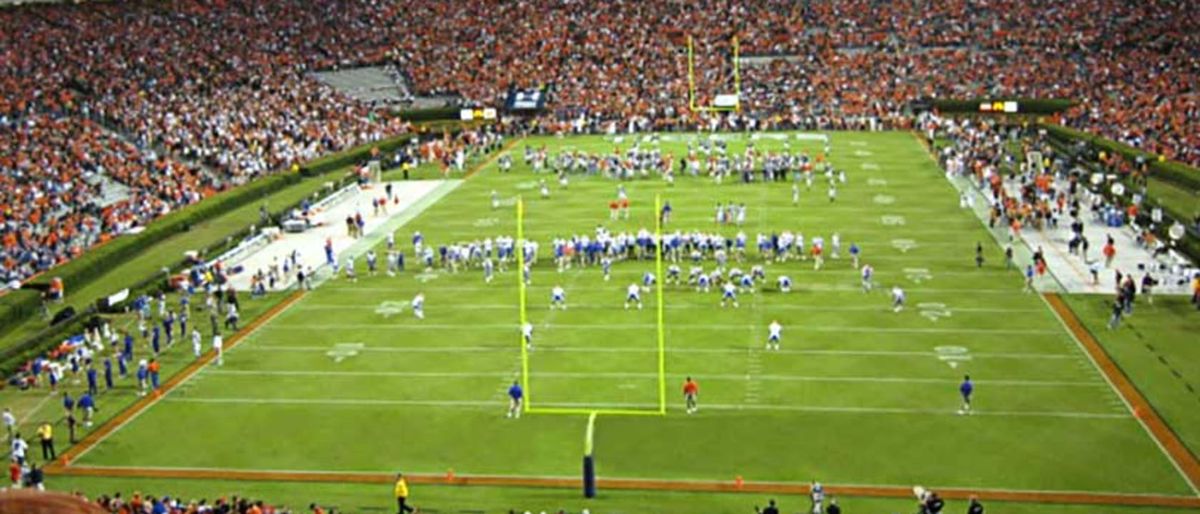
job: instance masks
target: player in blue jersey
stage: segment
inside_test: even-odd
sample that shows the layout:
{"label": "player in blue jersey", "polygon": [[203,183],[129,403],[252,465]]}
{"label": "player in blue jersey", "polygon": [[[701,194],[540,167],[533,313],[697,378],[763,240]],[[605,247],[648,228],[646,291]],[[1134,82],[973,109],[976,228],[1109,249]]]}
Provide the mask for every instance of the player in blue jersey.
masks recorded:
{"label": "player in blue jersey", "polygon": [[624,303],[624,307],[627,311],[631,304],[636,304],[639,311],[644,307],[640,295],[640,287],[635,283],[629,285],[627,288],[627,295]]}
{"label": "player in blue jersey", "polygon": [[643,279],[643,286],[647,288],[652,287],[656,282],[656,278],[654,274],[650,272],[644,272]]}
{"label": "player in blue jersey", "polygon": [[960,385],[959,390],[963,400],[963,407],[958,411],[958,415],[969,414],[971,410],[971,397],[974,387],[969,375],[964,375],[963,381]]}
{"label": "player in blue jersey", "polygon": [[852,242],[849,248],[849,252],[851,257],[852,266],[857,270],[859,266],[859,261],[861,250],[857,244]]}
{"label": "player in blue jersey", "polygon": [[721,305],[722,307],[726,307],[729,302],[736,308],[740,306],[737,300],[737,289],[732,282],[726,282],[723,286]]}
{"label": "player in blue jersey", "polygon": [[754,280],[752,276],[747,274],[743,274],[740,278],[740,282],[741,290],[744,292],[754,293]]}
{"label": "player in blue jersey", "polygon": [[711,285],[711,280],[709,276],[704,273],[700,273],[697,278],[697,292],[709,292]]}
{"label": "player in blue jersey", "polygon": [[792,284],[791,278],[785,275],[781,275],[777,280],[778,287],[780,292],[787,293],[791,292]]}
{"label": "player in blue jersey", "polygon": [[681,281],[681,268],[677,265],[673,264],[668,267],[666,279],[666,284],[679,284]]}
{"label": "player in blue jersey", "polygon": [[551,296],[550,309],[553,310],[560,307],[562,310],[566,310],[567,306],[565,302],[565,291],[561,286],[555,285],[552,289]]}
{"label": "player in blue jersey", "polygon": [[518,382],[514,381],[507,393],[510,400],[510,406],[507,415],[510,418],[520,418],[521,410],[523,399],[523,391]]}

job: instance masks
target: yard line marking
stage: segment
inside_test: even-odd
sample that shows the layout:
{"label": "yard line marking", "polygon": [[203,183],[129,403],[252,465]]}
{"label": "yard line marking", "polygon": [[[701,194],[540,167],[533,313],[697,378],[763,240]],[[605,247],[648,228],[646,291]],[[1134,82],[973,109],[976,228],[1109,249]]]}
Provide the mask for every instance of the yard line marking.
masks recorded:
{"label": "yard line marking", "polygon": [[1128,414],[1133,416],[1172,464],[1195,494],[1200,497],[1200,463],[1130,381],[1060,296],[1053,292],[1038,295],[1053,312],[1062,325],[1072,336],[1079,348],[1125,405]]}
{"label": "yard line marking", "polygon": [[[69,468],[72,463],[83,457],[102,442],[147,411],[150,407],[168,395],[171,391],[185,383],[216,358],[215,352],[209,349],[198,359],[189,364],[166,381],[157,393],[141,398],[82,439],[78,444],[67,449],[55,463],[47,465],[48,470],[60,467]],[[225,347],[230,350],[249,338],[261,328],[275,319],[290,306],[305,297],[305,291],[297,289],[229,339]]]}
{"label": "yard line marking", "polygon": [[[328,371],[306,370],[247,370],[209,369],[204,371],[203,375],[220,375],[256,377],[267,376],[328,377],[384,377],[407,378],[488,378],[503,377],[509,381],[514,373],[506,371],[484,372],[417,372],[395,371]],[[755,380],[789,382],[851,382],[874,383],[951,384],[959,384],[957,379],[895,377],[783,375],[761,374],[753,369],[749,374],[732,374],[704,375],[707,380],[746,380],[751,382]],[[659,374],[642,372],[544,372],[530,371],[530,377],[554,378],[656,379]],[[1105,387],[1105,383],[1101,381],[1003,380],[976,380],[975,384],[1005,386],[1060,387]],[[686,374],[667,374],[673,378],[684,378]],[[761,363],[756,369],[761,371]],[[509,384],[505,380],[504,388]]]}
{"label": "yard line marking", "polygon": [[[508,352],[512,350],[508,345],[498,346],[402,347],[374,346],[363,347],[360,351],[368,351],[390,353],[457,353]],[[935,352],[919,351],[853,350],[796,350],[782,349],[771,352],[775,354],[813,355],[906,356],[929,358],[935,358],[939,355]],[[569,347],[550,347],[539,347],[539,352],[600,353],[656,353],[657,349],[638,347],[595,347],[591,346]],[[974,358],[1065,360],[1077,361],[1082,358],[1075,354],[1029,353],[984,353],[971,353]],[[319,352],[329,351],[327,346],[315,346],[260,345],[242,347],[240,351]],[[667,348],[667,352],[692,354],[703,353],[728,354],[744,354],[765,351],[758,348]]]}
{"label": "yard line marking", "polygon": [[[353,399],[279,398],[248,398],[236,397],[214,398],[186,397],[171,397],[164,400],[173,403],[270,405],[274,404],[291,405],[402,406],[456,407],[463,408],[496,408],[497,401],[451,400],[409,400]],[[954,409],[925,409],[874,407],[856,407],[765,404],[761,405],[723,404],[704,404],[702,410],[729,411],[805,412],[864,414],[929,415],[959,416]],[[972,416],[1005,417],[1036,417],[1127,420],[1127,414],[1069,411],[996,411],[972,410]],[[604,403],[547,402],[541,406],[547,409],[560,408],[603,409],[658,409],[658,403]]]}
{"label": "yard line marking", "polygon": [[[802,310],[809,312],[879,311],[883,311],[887,307],[873,306],[832,306],[825,304],[803,304],[789,303],[787,304],[773,304],[769,307],[773,310]],[[314,304],[294,308],[290,311],[360,311],[381,313],[379,306],[356,304]],[[959,313],[967,312],[990,313],[1035,313],[1046,312],[1042,309],[954,307],[952,312]],[[698,310],[713,311],[712,302],[694,303],[674,301],[672,305],[663,305],[666,310]],[[512,310],[516,307],[512,304],[480,304],[456,303],[455,306],[464,310]],[[623,310],[619,305],[573,304],[569,307],[573,310]]]}
{"label": "yard line marking", "polygon": [[[162,466],[141,467],[85,465],[56,470],[55,475],[138,478],[201,479],[381,484],[390,484],[394,476],[391,470],[292,470]],[[1200,507],[1200,499],[1189,496],[1165,494],[1062,490],[1048,491],[932,485],[942,498],[960,500],[974,495],[983,500],[1099,505],[1134,505],[1162,507]],[[732,481],[688,478],[663,480],[646,478],[624,478],[607,476],[597,479],[597,487],[616,490],[646,490],[690,492],[738,492],[807,495],[809,491],[809,483],[773,481],[746,481],[739,488]],[[412,484],[446,484],[464,486],[545,487],[564,489],[578,489],[579,476],[531,475],[458,474],[448,482],[444,472],[405,472]],[[912,487],[907,485],[825,484],[827,493],[843,496],[912,498]]]}
{"label": "yard line marking", "polygon": [[[517,326],[513,324],[426,324],[418,321],[413,323],[388,325],[368,323],[324,323],[283,325],[273,328],[277,330],[316,331],[321,330],[419,330],[423,329],[472,331],[477,330],[517,330]],[[997,329],[975,328],[907,328],[897,327],[879,328],[855,326],[802,326],[792,330],[803,332],[834,332],[887,333],[925,333],[1026,335],[1047,334],[1060,335],[1061,331],[1054,329]],[[613,324],[554,324],[549,328],[604,330],[627,330],[656,328],[655,324],[640,323],[626,324]],[[744,331],[747,326],[738,324],[707,324],[669,327],[673,331]]]}

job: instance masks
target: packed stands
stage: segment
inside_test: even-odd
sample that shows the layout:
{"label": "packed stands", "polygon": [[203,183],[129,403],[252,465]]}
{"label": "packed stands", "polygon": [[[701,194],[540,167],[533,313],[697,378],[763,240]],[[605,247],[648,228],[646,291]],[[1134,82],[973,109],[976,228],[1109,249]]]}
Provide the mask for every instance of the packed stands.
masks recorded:
{"label": "packed stands", "polygon": [[[1186,163],[1200,164],[1199,4],[1180,0],[1145,2],[1086,0],[1068,6],[1052,0],[1017,0],[922,2],[754,0],[749,2],[612,0],[447,1],[287,0],[277,2],[174,0],[30,6],[0,10],[0,107],[5,143],[18,145],[25,162],[5,156],[1,279],[23,278],[94,243],[210,193],[310,158],[408,130],[404,123],[344,97],[309,77],[311,71],[366,65],[395,65],[417,95],[457,95],[465,104],[500,105],[511,87],[547,87],[553,98],[537,121],[538,130],[611,130],[716,127],[688,110],[687,37],[696,40],[695,91],[701,105],[719,93],[733,93],[732,36],[738,36],[741,55],[759,57],[739,67],[743,112],[722,122],[726,128],[851,128],[912,126],[905,104],[921,97],[1061,97],[1081,101],[1062,121]],[[93,193],[86,177],[97,169],[133,189],[129,200],[106,210],[88,206]],[[81,136],[76,149],[63,151],[63,141]],[[52,163],[36,157],[58,154]]]}

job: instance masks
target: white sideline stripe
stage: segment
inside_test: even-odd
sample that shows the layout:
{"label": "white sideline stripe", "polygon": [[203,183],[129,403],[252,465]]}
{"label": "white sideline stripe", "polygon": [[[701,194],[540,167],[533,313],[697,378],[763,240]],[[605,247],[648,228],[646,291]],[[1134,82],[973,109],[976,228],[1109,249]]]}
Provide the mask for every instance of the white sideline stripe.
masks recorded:
{"label": "white sideline stripe", "polygon": [[[157,471],[189,471],[208,472],[241,471],[281,474],[304,474],[313,473],[337,475],[378,474],[393,474],[395,469],[357,470],[336,470],[236,468],[195,467],[173,466],[131,466],[95,465],[90,464],[82,466],[87,468],[116,470],[133,469]],[[1135,498],[1152,497],[1190,498],[1190,495],[1072,490],[1032,490],[978,487],[970,485],[943,485],[934,488],[968,488],[982,492],[1015,493],[1099,494],[1109,496]],[[460,475],[483,478],[516,478],[562,480],[577,480],[579,476],[545,475],[504,475],[464,472]],[[847,483],[839,483],[835,486],[852,487],[872,487],[907,488],[911,485]],[[672,478],[667,481],[683,483],[711,483],[720,479],[708,478]],[[807,485],[807,482],[763,481],[753,481],[757,485]],[[654,481],[659,479],[640,477],[625,477],[605,475],[605,479],[640,481]],[[407,472],[413,475],[443,476],[445,471],[411,471]]]}
{"label": "white sideline stripe", "polygon": [[[500,329],[517,330],[516,324],[481,324],[477,323],[447,324],[429,324],[415,322],[411,324],[402,324],[388,325],[365,323],[321,324],[293,324],[274,327],[274,330],[318,331],[323,330],[417,330],[423,329],[440,330],[493,330]],[[854,332],[877,333],[957,333],[965,334],[1062,335],[1058,329],[995,329],[973,328],[880,328],[853,326],[803,326],[791,328],[795,332]],[[620,330],[653,329],[658,327],[654,323],[629,324],[564,324],[556,323],[548,328],[603,330]],[[746,331],[749,325],[741,324],[712,324],[710,325],[683,325],[667,327],[667,331]]]}
{"label": "white sideline stripe", "polygon": [[[408,378],[493,378],[514,376],[514,372],[414,372],[392,371],[327,371],[305,370],[242,370],[210,369],[205,374],[257,377],[264,376],[336,377],[385,377]],[[904,384],[958,384],[959,380],[951,379],[896,377],[857,377],[790,375],[772,375],[752,373],[743,375],[729,374],[703,375],[709,380],[744,381],[815,382],[899,383]],[[615,379],[658,379],[658,373],[618,372],[546,372],[530,371],[530,378],[553,378],[576,379],[604,378]],[[1107,385],[1100,381],[997,380],[976,380],[975,384],[1005,386],[1057,387],[1102,387]],[[668,377],[681,378],[686,375],[667,373]]]}
{"label": "white sideline stripe", "polygon": [[[273,405],[341,405],[364,406],[425,406],[499,409],[503,402],[491,401],[452,400],[438,401],[416,400],[341,399],[287,398],[214,398],[172,397],[164,400],[175,403]],[[779,405],[703,404],[701,410],[735,411],[820,412],[862,414],[942,415],[959,416],[954,409],[928,409]],[[1127,414],[1114,414],[1068,411],[998,411],[972,410],[972,416],[1006,417],[1041,417],[1127,420]],[[624,409],[658,409],[658,403],[572,403],[546,402],[538,405],[545,408]]]}
{"label": "white sideline stripe", "polygon": [[[405,347],[365,346],[358,351],[393,353],[441,353],[518,352],[511,346],[458,346],[436,347]],[[909,351],[837,350],[792,350],[783,349],[770,352],[774,354],[807,355],[907,356],[925,358],[938,357],[937,352]],[[569,347],[539,346],[537,352],[598,353],[658,353],[658,348],[628,347]],[[971,352],[973,358],[1046,359],[1050,360],[1079,360],[1078,356],[1069,354],[1017,353]],[[766,351],[759,348],[673,348],[669,347],[665,350],[669,353],[702,354],[749,354]],[[244,348],[238,346],[238,350],[292,352],[327,352],[332,347],[324,346],[301,346],[267,345],[259,344]]]}
{"label": "white sideline stripe", "polygon": [[[772,310],[800,310],[812,312],[873,311],[887,311],[887,305],[871,306],[834,306],[807,304],[773,304],[768,307]],[[317,304],[290,309],[296,311],[361,311],[374,312],[377,307],[372,305],[359,303],[355,305]],[[955,313],[971,312],[984,313],[1043,313],[1044,309],[950,307],[950,310]],[[464,304],[456,303],[455,307],[462,310],[516,310],[519,306],[514,304]],[[669,305],[663,305],[666,310],[713,310],[712,302],[697,303],[678,302],[674,301]],[[579,304],[567,302],[571,310],[623,310],[622,306],[612,305]]]}
{"label": "white sideline stripe", "polygon": [[1083,344],[1074,334],[1064,320],[1040,292],[1038,296],[1059,322],[1063,330],[1067,332],[1071,340],[1075,342],[1077,348],[1087,359],[1092,365],[1093,370],[1103,378],[1111,390],[1112,394],[1119,398],[1125,408],[1127,415],[1135,419],[1145,432],[1148,437],[1153,441],[1167,460],[1176,470],[1182,479],[1196,495],[1200,495],[1200,488],[1192,482],[1187,474],[1153,433],[1143,419],[1135,413],[1133,407],[1129,402],[1120,392],[1110,378],[1105,374],[1096,361],[1086,349]]}

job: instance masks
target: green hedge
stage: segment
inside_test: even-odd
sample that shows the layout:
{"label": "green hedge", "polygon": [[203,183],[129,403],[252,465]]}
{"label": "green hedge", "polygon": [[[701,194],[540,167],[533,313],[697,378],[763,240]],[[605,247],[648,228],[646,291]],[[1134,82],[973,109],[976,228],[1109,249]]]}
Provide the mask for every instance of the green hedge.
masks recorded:
{"label": "green hedge", "polygon": [[1072,141],[1084,141],[1110,153],[1117,153],[1131,160],[1141,157],[1148,162],[1151,173],[1158,178],[1170,182],[1190,191],[1200,192],[1200,169],[1181,163],[1173,161],[1159,160],[1159,156],[1092,134],[1054,124],[1041,124],[1050,135],[1062,139]]}
{"label": "green hedge", "polygon": [[40,307],[40,292],[32,290],[20,289],[8,293],[0,298],[0,337],[10,331],[28,317],[36,315]]}
{"label": "green hedge", "polygon": [[965,113],[992,114],[987,112],[981,112],[978,107],[982,103],[988,103],[1008,101],[1018,101],[1018,114],[1052,114],[1065,111],[1077,103],[1070,99],[1006,98],[977,98],[975,99],[934,99],[930,100],[931,106],[944,113]]}

